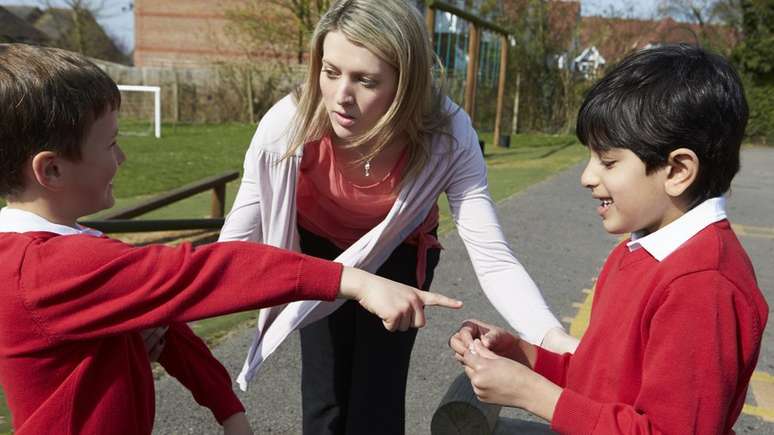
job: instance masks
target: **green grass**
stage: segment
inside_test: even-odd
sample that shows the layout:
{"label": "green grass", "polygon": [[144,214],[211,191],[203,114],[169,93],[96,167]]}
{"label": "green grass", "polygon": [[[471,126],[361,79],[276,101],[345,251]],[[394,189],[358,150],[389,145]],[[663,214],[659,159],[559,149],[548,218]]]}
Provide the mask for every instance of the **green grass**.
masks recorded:
{"label": "green grass", "polygon": [[[483,133],[479,137],[485,141],[484,153],[488,168],[488,183],[490,194],[495,202],[500,202],[530,186],[577,163],[587,156],[587,150],[578,143],[574,136],[565,135],[523,134],[511,137],[511,148],[503,148],[492,146],[492,133]],[[453,229],[446,196],[442,196],[439,200],[440,219],[439,232],[443,234]]]}
{"label": "green grass", "polygon": [[[164,125],[162,129],[162,138],[158,139],[152,136],[120,136],[118,141],[127,156],[114,181],[114,193],[117,199],[117,207],[137,202],[143,199],[228,170],[237,170],[241,172],[244,155],[255,128],[253,124],[223,124],[221,125]],[[4,201],[0,200],[0,205],[4,205]]]}
{"label": "green grass", "polygon": [[[175,128],[165,126],[162,130],[163,138],[129,136],[120,138],[119,142],[127,155],[127,160],[121,168],[114,182],[114,190],[117,198],[115,207],[124,207],[188,183],[229,170],[241,170],[245,151],[255,127],[247,124],[225,124],[221,125],[180,125]],[[512,137],[510,148],[493,147],[491,134],[484,133],[480,136],[486,142],[485,157],[489,170],[489,188],[494,201],[499,202],[548,177],[582,160],[587,152],[572,136],[531,134],[524,134]],[[205,192],[142,216],[142,218],[164,219],[205,217],[209,212],[211,192]],[[237,326],[255,320],[255,312],[228,315],[193,323],[192,328],[209,343],[215,344]],[[438,200],[441,214],[439,233],[446,233],[453,228],[445,195]],[[1,389],[0,392],[0,435],[10,431],[10,418]],[[227,211],[233,202],[238,185],[237,180],[227,185]]]}
{"label": "green grass", "polygon": [[0,434],[6,434],[11,433],[11,421],[10,412],[7,406],[3,390],[0,387]]}
{"label": "green grass", "polygon": [[250,124],[224,124],[222,125],[179,125],[162,129],[162,138],[129,136],[119,138],[119,142],[127,157],[114,182],[114,190],[116,198],[134,198],[145,195],[151,195],[170,190],[191,182],[229,170],[241,170],[244,155],[255,127]]}

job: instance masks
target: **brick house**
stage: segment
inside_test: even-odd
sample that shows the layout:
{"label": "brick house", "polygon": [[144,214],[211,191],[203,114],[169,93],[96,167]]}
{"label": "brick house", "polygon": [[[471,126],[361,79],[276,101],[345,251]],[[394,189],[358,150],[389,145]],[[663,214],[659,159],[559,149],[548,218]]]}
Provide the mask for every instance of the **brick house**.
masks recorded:
{"label": "brick house", "polygon": [[[249,44],[234,25],[233,14],[241,9],[247,8],[257,3],[243,0],[134,0],[135,26],[135,41],[134,62],[136,66],[200,66],[220,62],[235,62],[277,57],[277,53],[272,51],[267,47],[257,49]],[[294,57],[294,53],[285,53],[278,56]],[[288,16],[277,18],[288,21]]]}

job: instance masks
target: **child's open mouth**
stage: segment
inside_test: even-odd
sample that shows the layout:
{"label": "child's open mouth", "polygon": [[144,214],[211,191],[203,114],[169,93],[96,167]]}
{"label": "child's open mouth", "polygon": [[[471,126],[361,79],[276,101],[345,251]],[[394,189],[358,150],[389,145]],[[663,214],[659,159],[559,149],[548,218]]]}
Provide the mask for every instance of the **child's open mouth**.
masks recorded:
{"label": "child's open mouth", "polygon": [[597,209],[597,211],[600,215],[604,215],[606,212],[614,202],[613,200],[609,198],[604,198],[606,199],[600,199],[600,204]]}

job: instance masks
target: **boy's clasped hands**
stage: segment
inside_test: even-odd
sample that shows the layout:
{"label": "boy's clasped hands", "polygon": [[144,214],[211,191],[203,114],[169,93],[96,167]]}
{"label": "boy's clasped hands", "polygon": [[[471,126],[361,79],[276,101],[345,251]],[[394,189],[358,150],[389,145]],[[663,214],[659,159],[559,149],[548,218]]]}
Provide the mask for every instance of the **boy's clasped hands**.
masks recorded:
{"label": "boy's clasped hands", "polygon": [[532,370],[536,361],[537,353],[536,347],[502,328],[473,319],[465,321],[457,332],[450,337],[449,344],[454,353],[455,359],[461,363],[476,395],[483,402],[522,408],[550,420],[553,408],[561,392],[560,388]]}

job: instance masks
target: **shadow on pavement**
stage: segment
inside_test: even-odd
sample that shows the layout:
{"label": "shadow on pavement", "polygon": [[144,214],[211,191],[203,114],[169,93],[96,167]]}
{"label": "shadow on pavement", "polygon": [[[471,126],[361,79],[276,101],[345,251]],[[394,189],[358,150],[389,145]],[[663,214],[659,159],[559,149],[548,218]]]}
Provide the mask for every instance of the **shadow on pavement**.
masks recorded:
{"label": "shadow on pavement", "polygon": [[500,417],[495,428],[494,435],[518,434],[523,435],[551,435],[555,434],[547,424],[522,420],[513,418]]}

